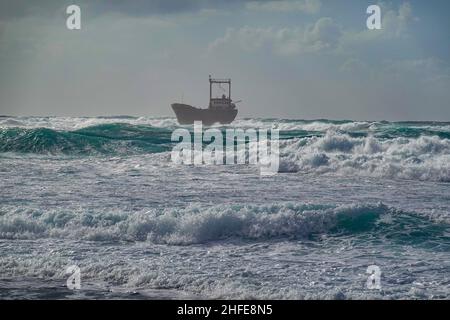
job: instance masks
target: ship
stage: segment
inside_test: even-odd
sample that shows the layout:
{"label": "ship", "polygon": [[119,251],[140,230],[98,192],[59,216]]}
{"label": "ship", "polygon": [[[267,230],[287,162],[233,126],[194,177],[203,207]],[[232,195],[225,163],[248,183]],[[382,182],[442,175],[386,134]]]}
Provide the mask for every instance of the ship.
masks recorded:
{"label": "ship", "polygon": [[[181,125],[185,125],[192,124],[196,121],[201,121],[203,125],[211,125],[216,123],[225,124],[230,124],[236,118],[238,111],[235,104],[241,101],[233,102],[231,98],[231,79],[214,79],[209,76],[209,104],[208,108],[199,108],[183,103],[173,103],[171,106],[177,118],[178,123]],[[213,85],[218,85],[223,89],[222,85],[228,85],[228,97],[225,93],[220,97],[213,97]]]}

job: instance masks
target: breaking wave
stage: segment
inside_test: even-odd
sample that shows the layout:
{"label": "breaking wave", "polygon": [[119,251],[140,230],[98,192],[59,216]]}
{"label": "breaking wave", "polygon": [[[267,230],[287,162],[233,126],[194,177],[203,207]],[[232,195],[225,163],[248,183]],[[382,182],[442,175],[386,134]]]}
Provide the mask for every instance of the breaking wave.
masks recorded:
{"label": "breaking wave", "polygon": [[38,210],[16,208],[9,210],[4,209],[0,219],[0,239],[11,239],[65,238],[98,241],[147,241],[160,244],[185,245],[230,239],[265,241],[278,238],[299,239],[311,239],[322,234],[335,235],[360,233],[420,242],[440,234],[448,227],[448,221],[433,217],[421,216],[414,213],[408,213],[388,207],[381,203],[373,205],[352,205],[338,206],[290,203],[260,206],[248,205],[221,205],[210,207],[195,206],[179,209],[154,209],[147,211],[125,213],[115,212],[102,213],[94,212],[42,212]]}
{"label": "breaking wave", "polygon": [[[283,173],[293,173],[355,175],[417,180],[450,182],[450,124],[443,122],[386,122],[314,120],[251,119],[238,119],[230,127],[249,128],[270,128],[275,124],[280,130],[281,141],[280,146],[281,161],[279,171]],[[69,118],[35,117],[15,118],[7,117],[0,119],[0,152],[31,153],[55,155],[96,156],[122,156],[166,152],[172,150],[171,134],[176,125],[175,118],[123,117]]]}
{"label": "breaking wave", "polygon": [[113,123],[114,124],[103,124],[84,128],[72,131],[59,131],[47,128],[6,128],[0,129],[0,152],[11,152],[53,154],[84,155],[98,155],[104,154],[108,155],[146,153],[155,153],[169,150],[170,137],[171,133],[167,130],[155,127]]}
{"label": "breaking wave", "polygon": [[361,137],[353,137],[349,134],[332,131],[328,131],[324,136],[300,138],[282,142],[281,151],[281,172],[298,172],[322,174],[327,173],[336,173],[346,175],[363,175],[379,177],[450,182],[450,139],[442,139],[437,136],[421,136],[417,138],[411,138],[399,137],[391,139],[384,139],[373,136]]}

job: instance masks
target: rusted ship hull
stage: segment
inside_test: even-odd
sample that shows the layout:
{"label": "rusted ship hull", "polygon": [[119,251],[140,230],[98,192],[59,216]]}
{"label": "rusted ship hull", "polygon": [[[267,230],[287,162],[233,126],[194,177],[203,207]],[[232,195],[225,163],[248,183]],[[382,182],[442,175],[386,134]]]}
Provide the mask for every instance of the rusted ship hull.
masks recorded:
{"label": "rusted ship hull", "polygon": [[215,123],[225,124],[229,124],[236,118],[238,111],[237,109],[210,109],[212,108],[204,109],[196,108],[192,106],[178,103],[171,104],[171,106],[176,115],[179,124],[183,125],[188,124],[192,124],[196,121],[202,121],[202,125],[211,125]]}

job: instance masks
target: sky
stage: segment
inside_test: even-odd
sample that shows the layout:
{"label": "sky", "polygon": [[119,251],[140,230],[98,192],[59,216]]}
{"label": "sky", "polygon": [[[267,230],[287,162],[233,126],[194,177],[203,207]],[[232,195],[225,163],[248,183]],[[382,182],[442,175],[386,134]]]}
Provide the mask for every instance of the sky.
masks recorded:
{"label": "sky", "polygon": [[[450,2],[446,0],[394,0],[390,1],[360,0],[281,0],[277,1],[201,0],[27,0],[0,0],[0,115],[102,116],[106,115],[173,116],[170,103],[182,102],[201,107],[208,106],[209,91],[208,74],[220,78],[233,78],[232,99],[241,100],[238,117],[256,117],[302,119],[401,120],[427,120],[450,121]],[[366,25],[368,5],[377,4],[381,7],[382,30],[369,30]],[[81,7],[81,30],[68,30],[66,7],[72,3]]]}

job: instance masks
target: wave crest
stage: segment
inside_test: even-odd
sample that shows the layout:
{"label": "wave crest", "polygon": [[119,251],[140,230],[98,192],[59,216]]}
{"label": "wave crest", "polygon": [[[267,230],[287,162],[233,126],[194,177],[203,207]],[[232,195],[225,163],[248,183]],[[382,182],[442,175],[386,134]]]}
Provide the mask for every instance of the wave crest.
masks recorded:
{"label": "wave crest", "polygon": [[13,152],[28,153],[51,154],[86,155],[99,155],[104,154],[109,155],[163,152],[169,150],[168,144],[170,143],[170,132],[164,129],[147,126],[134,126],[126,124],[119,124],[104,124],[88,127],[73,131],[59,131],[47,128],[34,128],[30,129],[17,127],[0,129],[0,152]]}
{"label": "wave crest", "polygon": [[450,140],[440,138],[436,136],[421,136],[417,138],[409,138],[381,139],[373,136],[363,137],[352,137],[348,134],[332,131],[328,131],[323,137],[309,137],[289,140],[281,143],[282,168],[291,168],[290,172],[297,171],[322,174],[327,173],[334,173],[348,175],[354,174],[381,177],[450,182]]}
{"label": "wave crest", "polygon": [[[236,121],[231,127],[271,127],[272,123],[277,123],[280,130],[280,172],[291,173],[296,172],[322,174],[327,173],[405,179],[450,182],[450,126],[445,123],[405,123],[337,121],[273,120],[242,119]],[[80,118],[81,128],[71,131],[46,128],[0,126],[0,152],[38,153],[39,154],[89,156],[93,155],[122,156],[166,152],[172,149],[171,133],[174,128],[173,119],[121,118]],[[39,118],[38,124],[45,122],[65,122],[58,118]],[[38,121],[26,118],[17,120],[23,122]],[[17,119],[7,119],[8,123]],[[119,120],[128,122],[114,123]],[[68,118],[73,122],[77,119]]]}
{"label": "wave crest", "polygon": [[[290,203],[259,206],[223,205],[211,207],[193,206],[181,209],[154,209],[144,212],[126,213],[60,212],[48,212],[42,213],[31,210],[14,210],[0,217],[0,237],[11,239],[30,239],[51,237],[81,239],[97,241],[148,241],[176,245],[184,245],[229,239],[229,238],[264,241],[276,238],[303,239],[323,234],[379,232],[385,235],[390,229],[379,228],[380,221],[387,221],[386,217],[407,217],[406,222],[417,216],[409,214],[390,208],[383,204],[334,206],[309,204],[294,204]],[[408,224],[410,228],[420,228],[420,232],[426,232],[426,225],[435,226],[428,218],[419,217],[420,221]],[[391,223],[389,228],[405,229],[404,223]]]}

